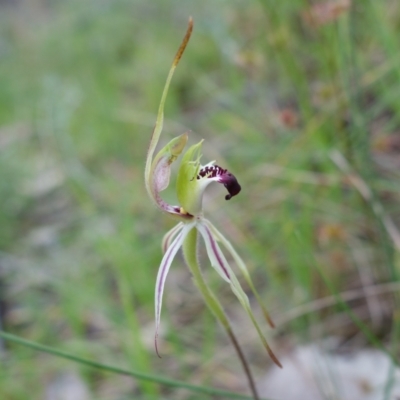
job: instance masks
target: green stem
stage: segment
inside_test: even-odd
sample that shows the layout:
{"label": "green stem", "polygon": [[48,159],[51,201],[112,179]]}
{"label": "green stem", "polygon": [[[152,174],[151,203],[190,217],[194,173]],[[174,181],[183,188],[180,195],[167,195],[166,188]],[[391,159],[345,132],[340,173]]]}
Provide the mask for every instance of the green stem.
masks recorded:
{"label": "green stem", "polygon": [[197,231],[194,227],[188,234],[183,244],[183,253],[187,264],[193,276],[194,281],[201,293],[207,305],[226,331],[238,356],[248,380],[250,389],[255,400],[259,400],[259,398],[252,374],[249,365],[235,336],[229,322],[221,305],[204,280],[197,258]]}
{"label": "green stem", "polygon": [[184,382],[173,380],[159,376],[147,374],[105,364],[79,357],[62,350],[48,346],[42,345],[38,343],[24,339],[20,337],[0,330],[0,337],[5,340],[19,344],[32,349],[50,354],[79,363],[79,364],[122,375],[131,376],[137,379],[154,382],[172,387],[175,387],[188,390],[194,392],[217,396],[223,396],[226,398],[232,399],[251,400],[249,396],[212,388],[208,387],[194,385]]}

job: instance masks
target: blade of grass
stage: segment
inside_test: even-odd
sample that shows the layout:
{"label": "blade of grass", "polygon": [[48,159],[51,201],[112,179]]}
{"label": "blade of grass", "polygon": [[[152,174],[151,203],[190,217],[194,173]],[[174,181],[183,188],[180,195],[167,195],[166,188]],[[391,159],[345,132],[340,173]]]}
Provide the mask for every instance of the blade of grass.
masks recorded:
{"label": "blade of grass", "polygon": [[[218,396],[225,396],[231,399],[235,399],[252,400],[252,397],[240,394],[218,389],[202,386],[193,385],[188,383],[169,379],[160,376],[147,374],[97,362],[74,355],[62,350],[24,339],[16,335],[2,331],[0,331],[0,337],[8,341],[13,342],[32,349],[54,355],[80,364],[110,372],[133,377],[140,380],[155,382],[169,386],[188,390],[194,392]],[[263,400],[269,400],[267,399],[260,399]]]}

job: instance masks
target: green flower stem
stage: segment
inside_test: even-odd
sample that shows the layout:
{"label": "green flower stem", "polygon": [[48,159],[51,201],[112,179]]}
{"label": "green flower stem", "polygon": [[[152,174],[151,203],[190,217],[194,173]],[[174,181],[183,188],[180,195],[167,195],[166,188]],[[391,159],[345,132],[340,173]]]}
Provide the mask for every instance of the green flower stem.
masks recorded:
{"label": "green flower stem", "polygon": [[203,386],[192,385],[184,382],[173,380],[159,376],[147,374],[101,363],[80,357],[56,348],[40,344],[0,330],[0,337],[5,340],[19,344],[32,349],[54,355],[87,366],[110,372],[133,377],[137,379],[144,380],[166,385],[171,387],[175,387],[188,390],[194,392],[217,396],[223,396],[226,398],[232,399],[251,400],[249,396]]}
{"label": "green flower stem", "polygon": [[260,400],[255,385],[254,380],[247,361],[235,336],[229,322],[221,305],[204,280],[202,273],[197,260],[197,229],[193,228],[188,234],[183,244],[183,252],[185,260],[193,276],[194,281],[201,293],[207,305],[226,331],[238,356],[248,380],[250,389],[255,400]]}

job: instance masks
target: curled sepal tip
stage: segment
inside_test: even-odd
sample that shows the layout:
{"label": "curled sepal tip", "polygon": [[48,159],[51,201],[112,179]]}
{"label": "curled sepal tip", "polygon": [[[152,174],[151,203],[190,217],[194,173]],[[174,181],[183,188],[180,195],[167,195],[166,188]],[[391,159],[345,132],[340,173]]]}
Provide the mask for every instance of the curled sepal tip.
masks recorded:
{"label": "curled sepal tip", "polygon": [[174,58],[173,65],[175,67],[177,66],[181,58],[190,39],[193,29],[193,18],[189,17],[187,30],[179,48]]}

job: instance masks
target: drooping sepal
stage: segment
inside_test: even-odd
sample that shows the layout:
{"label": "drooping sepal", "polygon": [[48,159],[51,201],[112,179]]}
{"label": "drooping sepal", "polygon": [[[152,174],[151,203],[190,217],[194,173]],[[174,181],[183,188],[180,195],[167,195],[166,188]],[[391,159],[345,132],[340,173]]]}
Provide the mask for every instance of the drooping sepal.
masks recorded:
{"label": "drooping sepal", "polygon": [[250,306],[248,298],[241,285],[226,259],[209,227],[203,223],[198,223],[197,228],[205,242],[207,253],[212,265],[222,277],[230,283],[232,291],[236,296],[252,322],[267,352],[275,364],[281,368],[283,367],[273,352],[262,332],[260,327],[255,318]]}
{"label": "drooping sepal", "polygon": [[185,238],[194,225],[194,223],[185,224],[179,233],[175,238],[167,249],[162,260],[158,271],[156,283],[155,296],[155,320],[156,324],[155,341],[155,346],[157,354],[159,355],[157,341],[160,322],[161,309],[162,303],[163,294],[166,278],[173,260],[180,247],[181,247]]}
{"label": "drooping sepal", "polygon": [[178,233],[183,227],[184,226],[183,222],[181,222],[176,225],[170,230],[165,234],[162,240],[162,251],[164,255],[170,246],[172,242]]}
{"label": "drooping sepal", "polygon": [[249,272],[244,262],[232,245],[225,237],[209,220],[203,219],[204,222],[209,228],[217,241],[221,242],[222,244],[232,257],[243,275],[247,283],[257,300],[263,312],[265,318],[269,325],[274,329],[275,325],[260,296],[254,285]]}

